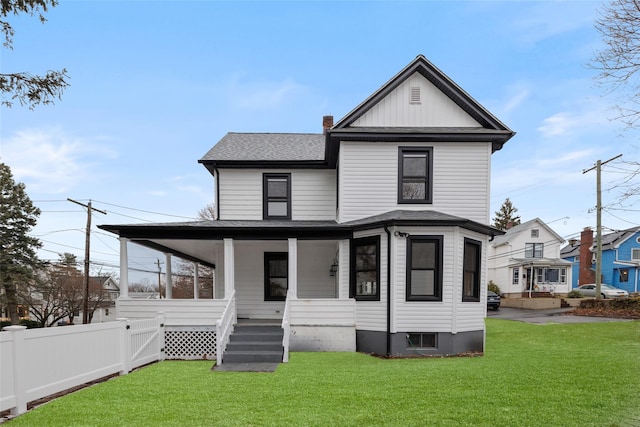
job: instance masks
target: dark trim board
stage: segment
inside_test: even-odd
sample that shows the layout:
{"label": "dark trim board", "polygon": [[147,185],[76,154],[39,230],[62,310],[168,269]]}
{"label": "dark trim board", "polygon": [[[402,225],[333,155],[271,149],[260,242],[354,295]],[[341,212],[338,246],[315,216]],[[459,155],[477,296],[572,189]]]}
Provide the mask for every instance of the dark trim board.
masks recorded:
{"label": "dark trim board", "polygon": [[[397,332],[391,334],[391,350],[389,356],[394,357],[429,356],[453,355],[467,353],[480,353],[484,352],[484,330],[462,332],[455,334],[444,332],[435,332],[436,337],[437,347],[433,348],[407,348],[407,334],[410,332]],[[378,331],[356,330],[356,351],[364,353],[380,355],[382,356],[386,355],[386,331]],[[430,333],[426,331],[423,333]]]}

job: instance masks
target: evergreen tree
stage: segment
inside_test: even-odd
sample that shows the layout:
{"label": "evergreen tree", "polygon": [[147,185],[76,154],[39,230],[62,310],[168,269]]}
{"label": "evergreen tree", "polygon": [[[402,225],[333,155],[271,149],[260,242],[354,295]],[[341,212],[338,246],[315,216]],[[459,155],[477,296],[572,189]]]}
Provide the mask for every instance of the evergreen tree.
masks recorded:
{"label": "evergreen tree", "polygon": [[19,324],[17,289],[17,285],[25,283],[32,279],[35,270],[39,263],[35,251],[42,245],[37,238],[27,235],[36,224],[40,210],[34,206],[25,191],[25,185],[21,183],[15,183],[9,166],[0,162],[0,288],[4,290],[10,319],[12,324]]}
{"label": "evergreen tree", "polygon": [[[45,75],[35,75],[29,72],[0,73],[0,104],[11,107],[15,99],[22,105],[27,105],[31,109],[40,104],[47,105],[60,98],[65,88],[69,86],[66,68],[59,71],[49,70]],[[13,49],[13,38],[15,31],[12,25],[8,22],[7,18],[21,14],[36,15],[43,24],[46,20],[43,13],[58,5],[58,0],[2,0],[0,4],[0,37],[4,36],[3,48]]]}
{"label": "evergreen tree", "polygon": [[499,211],[495,212],[495,216],[493,219],[494,223],[494,227],[500,230],[505,231],[511,226],[521,224],[520,216],[516,216],[518,209],[513,207],[512,203],[508,197],[502,205]]}

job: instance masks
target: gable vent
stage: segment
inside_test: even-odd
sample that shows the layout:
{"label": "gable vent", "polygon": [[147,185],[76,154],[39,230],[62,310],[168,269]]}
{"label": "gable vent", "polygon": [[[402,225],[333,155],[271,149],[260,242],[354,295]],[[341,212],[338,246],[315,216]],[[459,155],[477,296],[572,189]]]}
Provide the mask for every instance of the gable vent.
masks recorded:
{"label": "gable vent", "polygon": [[410,90],[410,104],[420,104],[421,102],[421,96],[420,87],[411,87]]}

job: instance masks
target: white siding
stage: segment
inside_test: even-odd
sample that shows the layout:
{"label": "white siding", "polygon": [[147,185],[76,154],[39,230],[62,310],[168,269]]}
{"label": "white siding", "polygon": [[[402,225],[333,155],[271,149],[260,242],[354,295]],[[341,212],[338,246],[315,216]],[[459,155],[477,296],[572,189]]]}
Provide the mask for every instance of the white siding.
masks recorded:
{"label": "white siding", "polygon": [[297,284],[298,290],[297,296],[301,299],[308,298],[337,298],[337,283],[336,276],[330,276],[329,272],[332,263],[336,255],[337,247],[336,242],[330,241],[298,241],[298,280]]}
{"label": "white siding", "polygon": [[292,211],[292,220],[334,220],[336,209],[336,170],[264,170],[242,169],[220,169],[219,192],[220,219],[227,220],[262,220],[263,205],[262,188],[263,173],[291,173]]}
{"label": "white siding", "polygon": [[165,324],[169,326],[200,326],[215,325],[223,311],[227,302],[224,300],[203,300],[172,299],[152,300],[124,299],[118,299],[116,303],[117,315],[119,318],[138,319],[146,319],[155,317],[160,312],[164,313],[165,319]]}
{"label": "white siding", "polygon": [[241,169],[237,170],[224,169],[219,171],[219,193],[217,202],[219,205],[220,219],[225,220],[262,220],[262,171]]}
{"label": "white siding", "polygon": [[[264,300],[264,252],[288,252],[288,241],[235,241],[235,284],[238,312],[238,317],[245,318],[281,318],[285,302]],[[329,272],[332,261],[335,257],[337,245],[336,241],[303,241],[299,240],[297,257],[298,261],[297,276],[298,298],[337,298],[337,285],[335,276],[330,276]]]}
{"label": "white siding", "polygon": [[[482,126],[430,82],[418,73],[415,73],[362,116],[353,123],[352,127],[374,127],[378,126],[393,127],[479,127]],[[411,87],[419,87],[421,99],[420,103],[410,103]]]}
{"label": "white siding", "polygon": [[379,279],[380,295],[380,301],[356,301],[356,324],[358,329],[373,331],[386,331],[387,306],[387,234],[382,229],[369,232],[355,233],[354,237],[358,238],[376,235],[380,235],[380,275]]}
{"label": "white siding", "polygon": [[[343,222],[382,213],[396,209],[411,210],[433,210],[466,218],[483,223],[489,223],[489,191],[491,146],[487,143],[429,143],[417,144],[400,143],[342,142],[340,154],[339,221]],[[433,147],[433,204],[397,204],[398,170],[398,146]]]}
{"label": "white siding", "polygon": [[[513,273],[512,268],[508,266],[517,262],[513,259],[521,259],[525,258],[525,248],[527,243],[543,243],[543,257],[549,259],[560,259],[560,250],[563,243],[541,223],[537,221],[533,221],[529,226],[521,230],[510,235],[507,242],[497,247],[491,246],[489,260],[489,273],[488,280],[493,280],[495,284],[499,286],[502,293],[518,294],[524,290],[524,283],[522,266],[520,269],[520,276],[518,284],[513,284]],[[567,266],[566,275],[566,286],[562,287],[558,286],[555,290],[557,292],[569,292],[571,284],[571,266]],[[536,229],[540,231],[538,237],[531,237],[531,230]]]}
{"label": "white siding", "polygon": [[254,242],[234,241],[235,255],[235,284],[237,307],[237,314],[239,318],[281,318],[284,307],[284,301],[264,301],[264,252],[288,252],[288,241],[268,242]]}
{"label": "white siding", "polygon": [[442,301],[437,302],[425,301],[406,301],[406,268],[407,264],[406,255],[407,243],[405,238],[393,237],[395,257],[393,264],[394,295],[392,332],[458,332],[478,330],[484,329],[484,318],[486,311],[486,255],[483,255],[483,265],[481,269],[481,295],[480,302],[461,302],[463,250],[464,236],[483,242],[482,251],[486,252],[486,236],[451,227],[444,228],[405,228],[397,229],[409,233],[413,236],[427,235],[432,236],[443,236],[443,278]]}

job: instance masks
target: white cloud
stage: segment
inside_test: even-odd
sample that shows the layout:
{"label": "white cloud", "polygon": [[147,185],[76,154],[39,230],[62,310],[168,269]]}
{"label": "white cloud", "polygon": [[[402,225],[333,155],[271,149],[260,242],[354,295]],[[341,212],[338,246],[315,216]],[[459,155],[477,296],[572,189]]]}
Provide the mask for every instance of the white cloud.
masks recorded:
{"label": "white cloud", "polygon": [[545,137],[565,136],[571,134],[584,133],[595,127],[599,127],[609,122],[601,111],[589,111],[584,113],[563,112],[557,113],[544,119],[542,125],[536,129]]}
{"label": "white cloud", "polygon": [[[516,39],[522,43],[529,44],[533,44],[560,34],[573,31],[583,27],[590,27],[593,25],[594,13],[595,8],[591,7],[576,8],[574,2],[557,1],[533,2],[530,7],[521,9],[525,11],[512,19],[510,30],[515,32]],[[571,19],[567,19],[570,15]]]}
{"label": "white cloud", "polygon": [[518,88],[516,93],[511,95],[503,108],[504,113],[509,113],[517,108],[529,97],[530,91],[526,88]]}
{"label": "white cloud", "polygon": [[1,159],[10,166],[16,181],[23,182],[28,186],[30,191],[39,191],[45,193],[55,194],[64,193],[95,176],[94,168],[105,158],[116,158],[116,152],[98,142],[106,139],[102,137],[77,137],[66,133],[61,129],[28,129],[16,132],[2,143]]}
{"label": "white cloud", "polygon": [[304,86],[290,79],[286,79],[282,81],[243,81],[237,76],[228,84],[227,91],[230,104],[237,108],[244,109],[259,110],[276,108],[281,106],[293,99],[306,90]]}

